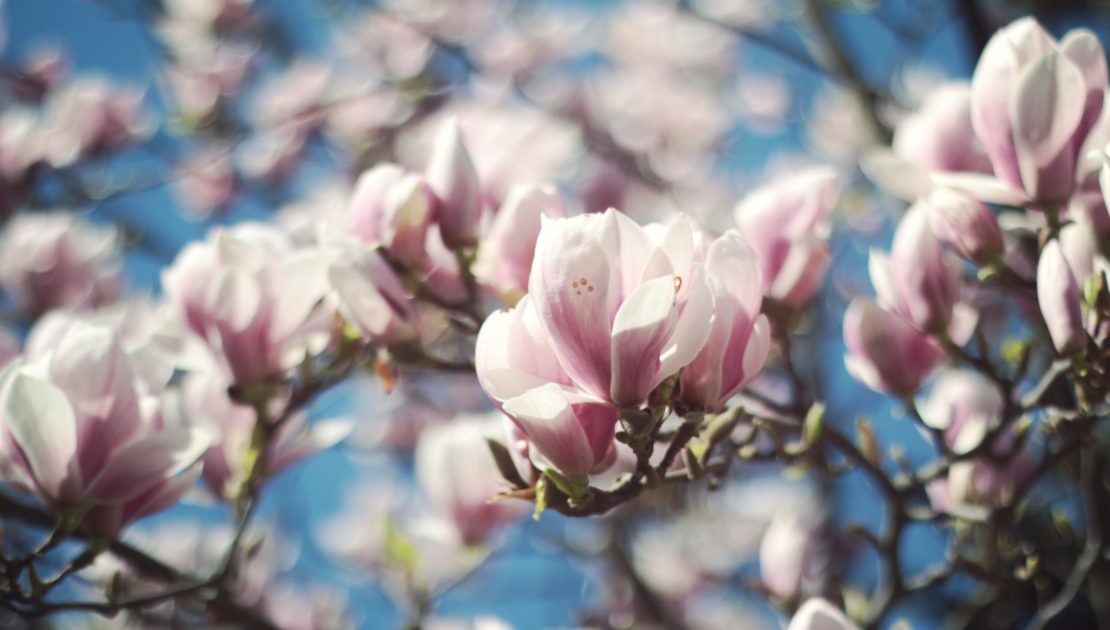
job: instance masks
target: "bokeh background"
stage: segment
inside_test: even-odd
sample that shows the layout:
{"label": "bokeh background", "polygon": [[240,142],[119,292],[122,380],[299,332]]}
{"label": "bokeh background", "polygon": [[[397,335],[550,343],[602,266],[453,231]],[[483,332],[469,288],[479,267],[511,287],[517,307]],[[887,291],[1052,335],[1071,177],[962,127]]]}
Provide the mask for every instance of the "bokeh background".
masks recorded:
{"label": "bokeh background", "polygon": [[[142,141],[80,171],[83,182],[103,184],[103,193],[75,199],[55,180],[42,183],[41,205],[59,205],[126,233],[125,283],[130,294],[158,295],[160,273],[188,241],[202,239],[212,226],[258,220],[294,226],[301,217],[341,211],[352,180],[367,165],[388,158],[422,166],[433,123],[457,114],[482,171],[539,176],[557,182],[581,211],[615,205],[644,221],[685,210],[715,231],[729,227],[736,200],[771,176],[811,164],[831,164],[844,178],[833,238],[834,263],[796,354],[803,372],[830,406],[829,420],[849,428],[857,415],[870,416],[883,444],[900,443],[909,462],[921,462],[932,451],[889,401],[851,380],[844,370],[839,321],[850,296],[870,292],[865,267],[869,247],[886,247],[904,203],[877,190],[861,176],[856,161],[869,147],[886,143],[896,123],[946,80],[966,80],[990,31],[1031,11],[1057,36],[1075,25],[1092,28],[1106,44],[1110,28],[1108,7],[1098,2],[869,0],[527,1],[447,1],[259,0],[245,4],[255,21],[243,39],[250,67],[218,124],[189,120],[188,108],[206,105],[199,86],[169,76],[192,35],[172,32],[173,14],[152,0],[7,0],[3,7],[3,67],[19,69],[35,59],[57,62],[66,81],[90,75],[139,90],[150,131]],[[775,613],[750,590],[759,538],[776,513],[793,510],[878,527],[874,490],[861,475],[847,474],[828,486],[776,465],[738,467],[718,491],[693,490],[677,509],[664,493],[609,517],[577,522],[553,513],[511,527],[479,571],[435,598],[435,618],[447,628],[487,614],[518,628],[572,627],[598,612],[616,626],[631,588],[619,565],[631,560],[656,590],[688,599],[690,626],[730,628],[777,624]],[[311,418],[353,417],[359,426],[353,438],[280,474],[267,492],[258,519],[281,540],[279,583],[321,593],[360,628],[400,627],[408,614],[381,576],[340,562],[329,550],[371,524],[383,505],[419,501],[409,447],[419,425],[489,408],[463,377],[419,378],[400,383],[424,402],[416,408],[368,377],[343,385],[313,405]],[[199,493],[193,500],[131,528],[136,544],[193,546],[227,516]],[[296,147],[266,126],[266,109],[322,107],[331,102]],[[926,567],[944,552],[940,531],[922,525],[912,529],[904,555],[909,566]],[[184,159],[210,147],[216,183],[190,180]],[[851,566],[863,585],[875,578],[875,561],[864,556]],[[935,601],[918,602],[900,613],[926,624]],[[57,620],[59,627],[94,621],[76,616]],[[217,203],[204,202],[205,183],[216,188]],[[223,177],[235,180],[228,200],[221,197]],[[9,97],[0,108],[20,106]]]}

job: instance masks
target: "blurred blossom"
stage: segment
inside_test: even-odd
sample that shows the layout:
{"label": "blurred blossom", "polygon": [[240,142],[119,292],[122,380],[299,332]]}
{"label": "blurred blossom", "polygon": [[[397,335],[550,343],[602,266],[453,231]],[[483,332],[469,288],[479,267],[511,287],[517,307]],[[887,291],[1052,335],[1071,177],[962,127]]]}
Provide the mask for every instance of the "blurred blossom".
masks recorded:
{"label": "blurred blossom", "polygon": [[858,626],[847,618],[845,614],[825,599],[814,597],[804,602],[791,619],[786,630],[858,630]]}
{"label": "blurred blossom", "polygon": [[37,315],[53,308],[90,308],[116,300],[120,292],[122,265],[118,249],[120,240],[115,229],[88,223],[70,213],[58,211],[39,213],[20,213],[8,222],[0,238],[0,286],[27,315]]}
{"label": "blurred blossom", "polygon": [[679,179],[698,165],[704,154],[719,142],[728,129],[728,116],[721,99],[704,86],[649,67],[608,71],[595,76],[587,87],[586,100],[590,116],[598,121],[618,145],[630,152],[648,157],[653,167],[667,178]]}
{"label": "blurred blossom", "polygon": [[787,121],[792,103],[791,88],[789,82],[778,76],[753,74],[748,75],[737,84],[735,97],[739,114],[749,128],[765,135],[770,135],[779,132]]}
{"label": "blurred blossom", "polygon": [[416,268],[427,267],[429,261],[426,246],[428,230],[435,217],[437,200],[430,186],[423,177],[415,173],[408,173],[400,166],[390,163],[380,163],[362,174],[357,181],[349,203],[354,230],[361,240],[372,245],[381,245],[390,257],[401,263]]}
{"label": "blurred blossom", "polygon": [[257,52],[256,47],[236,42],[224,41],[213,45],[196,45],[176,50],[176,63],[169,65],[166,70],[166,85],[180,113],[186,120],[196,123],[205,121],[214,116],[231,96],[235,95],[247,77],[248,72]]}
{"label": "blurred blossom", "polygon": [[922,419],[927,426],[944,432],[945,440],[949,448],[956,449],[958,444],[964,450],[974,447],[976,443],[968,443],[972,434],[980,436],[999,425],[1005,405],[1002,395],[995,386],[979,373],[968,370],[949,369],[942,372],[936,379],[927,398],[918,405]]}
{"label": "blurred blossom", "polygon": [[300,162],[306,142],[306,137],[292,125],[279,128],[267,130],[251,136],[236,146],[233,155],[236,168],[248,179],[263,180],[264,185],[282,181],[289,177]]}
{"label": "blurred blossom", "polygon": [[873,390],[903,396],[915,392],[945,356],[942,348],[931,338],[918,331],[896,314],[884,310],[869,300],[857,297],[850,304],[844,316],[844,341],[848,351],[845,360],[846,369],[853,377]]}
{"label": "blurred blossom", "polygon": [[179,21],[199,31],[204,30],[216,32],[230,30],[244,22],[249,16],[253,0],[163,0],[162,5],[168,21]]}
{"label": "blurred blossom", "polygon": [[735,217],[743,238],[755,251],[763,274],[765,295],[796,309],[803,307],[820,285],[830,261],[827,239],[831,226],[830,214],[838,197],[837,173],[830,168],[813,168],[776,179],[753,192],[739,202],[735,210]]}
{"label": "blurred blossom", "polygon": [[985,201],[1009,203],[1030,203],[1042,207],[1066,202],[1075,189],[1079,151],[1101,112],[1107,81],[1107,61],[1101,45],[1093,33],[1084,29],[1072,30],[1059,43],[1030,16],[1013,22],[992,36],[981,56],[973,77],[971,100],[973,126],[991,159],[997,183],[972,179],[968,189]]}
{"label": "blurred blossom", "polygon": [[66,334],[49,354],[36,359],[12,363],[2,377],[0,440],[0,465],[4,478],[16,487],[37,495],[57,515],[88,507],[81,520],[88,530],[111,536],[136,519],[172,506],[190,489],[200,473],[199,459],[212,437],[202,429],[167,426],[143,392],[134,369],[117,336],[107,328],[81,324]]}
{"label": "blurred blossom", "polygon": [[504,420],[500,412],[481,416],[464,416],[455,418],[452,422],[429,427],[421,433],[415,456],[416,475],[421,487],[435,510],[456,526],[461,542],[467,545],[481,545],[494,529],[517,520],[531,511],[531,505],[518,499],[498,498],[497,494],[509,489],[488,450],[487,440],[498,440],[504,429]]}
{"label": "blurred blossom", "polygon": [[243,224],[235,227],[214,229],[206,241],[189,243],[162,275],[163,290],[168,301],[193,332],[204,339],[223,365],[229,370],[235,384],[242,385],[266,380],[279,374],[283,368],[302,359],[304,350],[314,340],[313,333],[325,333],[330,322],[312,318],[315,307],[328,291],[325,272],[327,260],[317,251],[294,251],[287,237],[275,227],[259,224]]}
{"label": "blurred blossom", "polygon": [[[250,462],[257,445],[252,444],[257,415],[252,407],[233,402],[227,393],[231,383],[216,365],[204,370],[188,374],[182,379],[176,396],[166,396],[162,402],[164,413],[179,426],[203,428],[212,438],[212,444],[203,457],[203,477],[210,490],[219,497],[233,501],[249,471]],[[272,475],[308,456],[337,444],[349,435],[353,427],[351,421],[339,419],[306,424],[304,414],[295,414],[283,423],[270,444],[266,473]]]}
{"label": "blurred blossom", "polygon": [[838,86],[827,84],[813,99],[812,110],[807,118],[805,129],[805,137],[808,145],[820,155],[839,164],[849,164],[855,161],[863,150],[877,142],[865,109],[855,94]]}
{"label": "blurred blossom", "polygon": [[262,85],[252,100],[253,105],[251,121],[261,128],[271,130],[283,128],[293,131],[298,135],[311,131],[322,122],[322,110],[333,76],[332,69],[322,61],[303,58],[294,61],[278,75],[272,76]]}
{"label": "blurred blossom", "polygon": [[1043,247],[1037,266],[1037,294],[1039,307],[1053,343],[1058,353],[1065,356],[1079,351],[1086,347],[1086,336],[1082,323],[1081,302],[1081,289],[1064,253],[1059,239],[1052,239]]}
{"label": "blurred blossom", "polygon": [[399,139],[397,151],[403,163],[412,167],[420,167],[428,163],[434,140],[450,119],[455,119],[463,135],[463,142],[476,169],[486,205],[497,207],[504,201],[510,189],[518,184],[558,181],[567,176],[583,150],[581,130],[574,122],[560,119],[534,108],[506,105],[503,92],[480,93],[476,99],[454,102],[422,123],[406,128]]}
{"label": "blurred blossom", "polygon": [[964,258],[981,264],[991,262],[1001,255],[1004,249],[1003,235],[993,212],[983,204],[963,193],[942,188],[936,188],[924,202],[931,230],[940,240]]}
{"label": "blurred blossom", "polygon": [[498,6],[485,0],[385,0],[382,4],[393,15],[405,22],[414,25],[423,31],[452,42],[468,42],[485,33],[488,24],[496,18]]}
{"label": "blurred blossom", "polygon": [[820,518],[820,512],[813,511],[799,514],[787,512],[778,513],[768,525],[760,544],[759,559],[761,578],[767,589],[777,597],[788,599],[817,595],[824,591],[826,578],[830,568],[830,554]]}
{"label": "blurred blossom", "polygon": [[182,205],[194,218],[205,219],[222,210],[230,203],[236,191],[236,176],[231,157],[231,148],[219,145],[209,145],[191,153],[181,166],[177,178],[174,182],[174,189]]}
{"label": "blurred blossom", "polygon": [[375,147],[379,133],[397,128],[407,121],[415,111],[413,103],[401,92],[389,86],[379,86],[341,76],[336,82],[335,101],[329,104],[324,113],[325,130],[330,139],[353,152],[356,156]]}
{"label": "blurred blossom", "polygon": [[726,28],[684,13],[676,7],[663,3],[639,3],[622,6],[609,20],[606,51],[610,58],[621,64],[646,67],[654,70],[663,69],[684,73],[717,77],[728,71],[737,37]]}
{"label": "blurred blossom", "polygon": [[402,499],[411,493],[401,480],[377,473],[371,482],[366,482],[348,491],[342,512],[318,527],[316,534],[321,547],[330,555],[347,566],[372,573],[387,592],[399,602],[408,602],[407,594],[412,588],[430,594],[470,573],[486,558],[473,548],[463,545],[454,527],[439,519],[430,517]]}
{"label": "blurred blossom", "polygon": [[341,56],[349,58],[349,62],[361,66],[365,72],[382,73],[381,79],[400,80],[413,78],[422,73],[433,52],[432,40],[426,34],[406,22],[377,10],[368,10],[354,19],[347,29],[340,29],[335,43],[336,49]]}
{"label": "blurred blossom", "polygon": [[692,0],[691,4],[701,14],[733,26],[758,28],[770,26],[779,18],[780,8],[773,0]]}
{"label": "blurred blossom", "polygon": [[552,218],[564,218],[569,214],[558,191],[552,185],[522,185],[512,189],[481,240],[481,246],[473,268],[474,275],[481,284],[493,292],[507,305],[512,306],[528,291],[528,282],[543,217]]}
{"label": "blurred blossom", "polygon": [[962,267],[960,260],[945,251],[929,225],[929,205],[918,203],[911,207],[902,218],[895,233],[890,256],[878,250],[871,250],[869,269],[880,305],[900,315],[920,330],[930,333],[946,330],[953,314],[953,308],[959,298]]}
{"label": "blurred blossom", "polygon": [[275,222],[286,232],[297,247],[307,247],[317,244],[321,230],[328,232],[350,232],[352,222],[348,207],[351,194],[351,187],[346,181],[327,179],[317,181],[300,196],[280,208],[275,216]]}
{"label": "blurred blossom", "polygon": [[50,92],[44,105],[45,152],[54,167],[67,167],[88,154],[121,148],[135,143],[153,131],[154,121],[144,109],[144,93],[138,89],[114,83],[103,77],[80,76]]}
{"label": "blurred blossom", "polygon": [[953,82],[944,84],[930,91],[918,111],[898,124],[894,131],[893,149],[898,156],[929,172],[940,171],[990,173],[990,162],[983,147],[974,134],[971,118],[971,96],[970,85],[965,82]]}
{"label": "blurred blossom", "polygon": [[435,210],[441,236],[445,245],[452,250],[465,246],[476,245],[483,212],[484,202],[477,171],[462,138],[457,122],[452,119],[447,122],[437,134],[426,170],[427,185],[435,195],[436,203]]}

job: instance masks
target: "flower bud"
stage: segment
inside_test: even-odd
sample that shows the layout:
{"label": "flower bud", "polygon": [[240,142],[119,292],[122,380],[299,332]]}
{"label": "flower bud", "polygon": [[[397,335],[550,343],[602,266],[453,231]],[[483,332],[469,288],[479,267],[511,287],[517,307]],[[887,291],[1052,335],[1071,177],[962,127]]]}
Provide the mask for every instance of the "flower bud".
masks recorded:
{"label": "flower bud", "polygon": [[404,172],[402,168],[394,164],[386,163],[375,166],[359,177],[350,201],[350,210],[356,234],[365,242],[371,244],[382,244],[393,258],[411,267],[419,267],[425,264],[427,256],[425,243],[429,224],[432,218],[433,198],[429,187],[418,175]]}
{"label": "flower bud", "polygon": [[844,340],[848,350],[845,362],[848,373],[873,390],[900,395],[907,395],[916,391],[944,357],[943,350],[934,340],[915,329],[897,315],[883,309],[870,300],[857,298],[850,304],[844,317]]}
{"label": "flower bud", "polygon": [[830,227],[829,215],[837,198],[837,174],[829,168],[815,168],[775,180],[752,193],[736,206],[735,215],[742,236],[758,255],[764,279],[764,294],[795,308],[803,306],[818,288],[830,261],[827,239]]}
{"label": "flower bud", "polygon": [[1086,344],[1086,334],[1083,328],[1079,288],[1075,276],[1069,266],[1058,239],[1053,239],[1046,244],[1041,253],[1037,268],[1037,296],[1040,309],[1054,346],[1059,354],[1068,355],[1083,349]]}
{"label": "flower bud", "polygon": [[552,185],[521,185],[511,189],[504,203],[495,217],[488,233],[484,236],[473,271],[479,282],[497,293],[503,302],[510,305],[515,304],[528,289],[528,280],[531,270],[541,226],[541,217],[564,218],[568,213],[558,192]]}
{"label": "flower bud", "polygon": [[987,263],[1003,253],[1004,246],[1002,233],[995,216],[985,205],[963,193],[943,188],[936,188],[925,202],[929,217],[929,224],[935,236],[964,258],[981,264]]}
{"label": "flower bud", "polygon": [[426,171],[428,183],[438,199],[437,216],[443,241],[451,249],[466,246],[472,246],[477,243],[482,211],[482,199],[479,179],[470,155],[464,143],[457,122],[453,119],[439,130]]}
{"label": "flower bud", "polygon": [[929,219],[927,206],[920,203],[910,208],[897,228],[889,260],[882,252],[872,251],[869,267],[872,281],[878,295],[880,304],[898,313],[920,330],[927,332],[941,331],[947,327],[959,296],[960,280],[960,261],[944,251],[940,242],[928,225]]}

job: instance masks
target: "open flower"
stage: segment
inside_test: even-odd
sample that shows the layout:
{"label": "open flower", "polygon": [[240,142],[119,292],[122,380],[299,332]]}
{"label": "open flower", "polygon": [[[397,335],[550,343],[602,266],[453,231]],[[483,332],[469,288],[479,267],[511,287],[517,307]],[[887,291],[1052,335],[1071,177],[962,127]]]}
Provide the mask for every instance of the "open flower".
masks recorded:
{"label": "open flower", "polygon": [[52,511],[83,514],[83,524],[91,530],[110,536],[135,519],[171,506],[192,486],[200,472],[199,459],[211,441],[208,433],[200,428],[168,427],[143,394],[143,387],[116,335],[107,328],[88,325],[74,327],[59,341],[53,352],[37,359],[17,361],[4,372],[0,404],[0,469],[7,481],[40,497]]}

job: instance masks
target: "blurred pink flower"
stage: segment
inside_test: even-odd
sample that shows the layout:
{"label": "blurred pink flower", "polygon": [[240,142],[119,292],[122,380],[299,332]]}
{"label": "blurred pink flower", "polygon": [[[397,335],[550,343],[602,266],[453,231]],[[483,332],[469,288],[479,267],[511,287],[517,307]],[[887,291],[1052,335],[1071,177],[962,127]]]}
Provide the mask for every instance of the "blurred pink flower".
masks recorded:
{"label": "blurred pink flower", "polygon": [[3,474],[9,482],[40,497],[52,511],[82,514],[82,523],[91,531],[112,536],[133,520],[173,505],[190,489],[200,472],[199,459],[211,440],[207,432],[199,429],[166,426],[152,405],[146,403],[128,355],[123,350],[116,335],[106,328],[87,325],[73,328],[46,357],[12,364],[3,375],[0,445]]}

